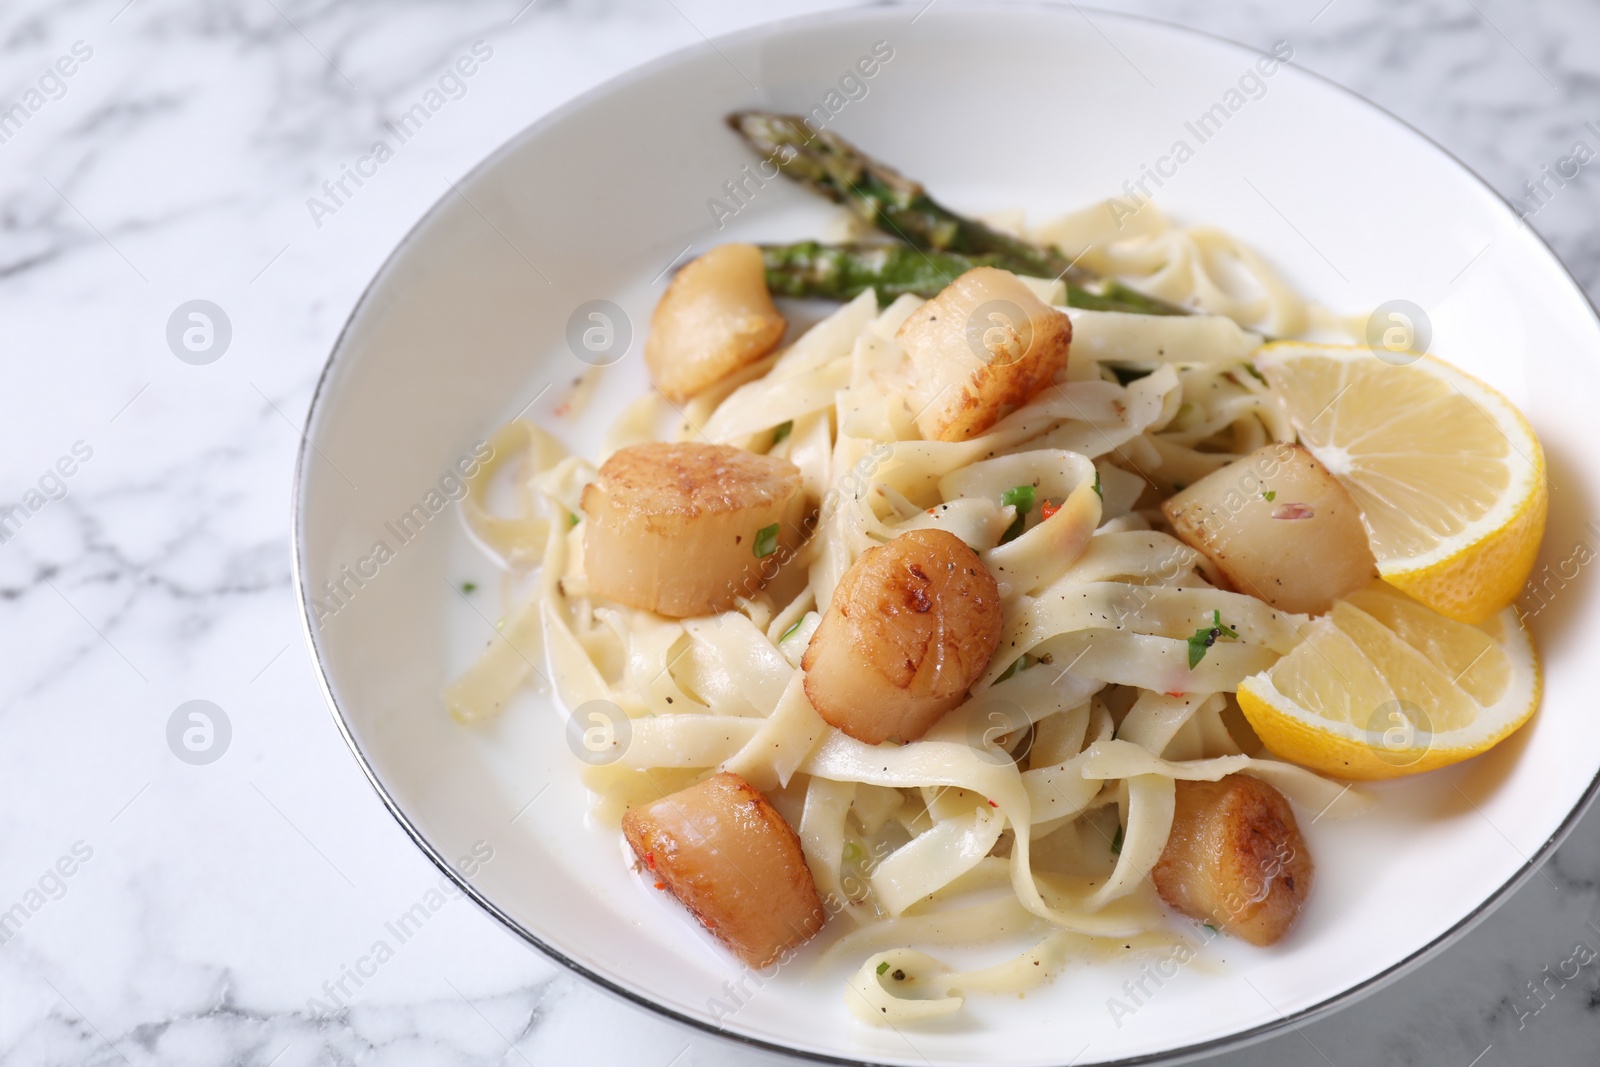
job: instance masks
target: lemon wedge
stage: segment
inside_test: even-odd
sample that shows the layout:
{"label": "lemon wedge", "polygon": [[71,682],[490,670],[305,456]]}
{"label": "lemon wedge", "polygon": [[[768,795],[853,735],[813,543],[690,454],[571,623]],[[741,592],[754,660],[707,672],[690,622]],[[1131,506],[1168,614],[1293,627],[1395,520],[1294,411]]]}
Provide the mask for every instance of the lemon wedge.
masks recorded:
{"label": "lemon wedge", "polygon": [[1545,526],[1548,503],[1544,455],[1534,432],[1514,406],[1492,388],[1430,356],[1400,365],[1385,361],[1366,348],[1277,343],[1257,351],[1255,365],[1284,406],[1304,445],[1349,489],[1360,509],[1381,578],[1438,612],[1465,623],[1482,623],[1512,604],[1533,567]]}
{"label": "lemon wedge", "polygon": [[1267,748],[1280,757],[1325,774],[1352,779],[1390,778],[1434,769],[1480,754],[1516,730],[1533,714],[1539,699],[1541,676],[1536,650],[1515,609],[1507,608],[1477,627],[1445,617],[1379,581],[1370,586],[1336,602],[1331,612],[1307,625],[1304,640],[1268,670],[1245,679],[1237,693],[1241,709]]}

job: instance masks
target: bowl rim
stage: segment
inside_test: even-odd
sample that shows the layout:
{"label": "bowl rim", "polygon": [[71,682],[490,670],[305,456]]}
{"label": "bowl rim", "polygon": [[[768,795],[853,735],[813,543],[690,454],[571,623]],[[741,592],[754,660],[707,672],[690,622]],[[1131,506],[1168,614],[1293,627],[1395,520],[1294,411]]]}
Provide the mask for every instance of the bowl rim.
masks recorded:
{"label": "bowl rim", "polygon": [[[386,809],[421,852],[475,904],[521,940],[611,995],[695,1030],[761,1050],[844,1067],[871,1067],[875,1061],[804,1049],[720,1027],[660,1003],[567,956],[505,913],[456,868],[418,829],[387,788],[355,735],[332,687],[316,634],[304,567],[304,491],[308,459],[315,449],[311,439],[333,373],[352,327],[394,265],[447,204],[456,187],[490,169],[520,144],[599,98],[650,77],[710,49],[770,37],[787,29],[930,7],[938,0],[890,0],[869,6],[840,8],[763,22],[679,48],[618,73],[539,116],[470,168],[415,221],[385,258],[354,303],[327,356],[308,405],[291,488],[291,568],[302,632],[310,652],[317,682],[335,726]],[[1587,812],[1600,792],[1599,770],[1576,804],[1546,841],[1525,858],[1518,870],[1465,916],[1427,944],[1377,974],[1294,1013],[1236,1033],[1167,1050],[1102,1062],[1101,1067],[1124,1067],[1185,1062],[1263,1041],[1281,1032],[1330,1015],[1384,988],[1453,945],[1496,910],[1538,870]],[[1432,149],[1488,193],[1502,209],[1520,219],[1512,202],[1454,153],[1408,121],[1325,75],[1298,64],[1297,71],[1348,97]],[[1070,5],[1100,17],[1155,26],[1258,56],[1258,50],[1231,38],[1164,19],[1085,5]],[[1542,234],[1530,225],[1525,229],[1579,298],[1598,328],[1600,309]],[[1064,14],[1063,6],[1046,0],[1013,0],[1006,9]],[[944,9],[994,14],[996,6],[983,0],[944,0]]]}

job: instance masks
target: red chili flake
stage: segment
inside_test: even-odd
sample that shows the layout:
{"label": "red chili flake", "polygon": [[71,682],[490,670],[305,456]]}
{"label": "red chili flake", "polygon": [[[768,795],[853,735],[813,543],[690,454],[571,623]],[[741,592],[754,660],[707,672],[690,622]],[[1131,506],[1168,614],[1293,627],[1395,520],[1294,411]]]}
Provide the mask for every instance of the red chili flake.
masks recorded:
{"label": "red chili flake", "polygon": [[1041,514],[1043,520],[1047,520],[1060,510],[1061,505],[1056,505],[1046,501],[1041,506]]}
{"label": "red chili flake", "polygon": [[557,417],[565,417],[571,410],[570,402],[563,402],[554,410],[553,414]]}
{"label": "red chili flake", "polygon": [[1180,698],[1186,695],[1182,692],[1176,691],[1170,691],[1164,694],[1174,698]]}
{"label": "red chili flake", "polygon": [[998,804],[992,800],[988,800],[987,803],[992,807],[998,807]]}
{"label": "red chili flake", "polygon": [[654,882],[654,888],[658,890],[663,890],[667,888],[666,883],[660,881]]}
{"label": "red chili flake", "polygon": [[645,863],[648,869],[655,870],[655,862],[653,856],[653,852],[647,852],[645,855]]}

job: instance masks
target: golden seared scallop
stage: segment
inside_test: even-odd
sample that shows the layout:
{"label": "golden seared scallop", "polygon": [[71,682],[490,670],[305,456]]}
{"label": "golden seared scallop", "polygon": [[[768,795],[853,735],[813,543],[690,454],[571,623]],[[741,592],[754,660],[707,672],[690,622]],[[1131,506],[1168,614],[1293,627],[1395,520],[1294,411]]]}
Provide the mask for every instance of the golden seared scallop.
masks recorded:
{"label": "golden seared scallop", "polygon": [[898,328],[897,339],[909,358],[913,379],[910,398],[922,437],[935,441],[963,441],[982,434],[1012,409],[1029,401],[1066,365],[1073,327],[1067,315],[1045,304],[1013,274],[990,266],[967,271],[916,311]]}
{"label": "golden seared scallop", "polygon": [[996,581],[970,547],[948,531],[930,528],[906,532],[884,545],[866,550],[843,575],[802,659],[806,696],[823,719],[855,739],[874,745],[891,738],[909,742],[922,736],[940,716],[963,701],[971,685],[984,673],[998,644],[1003,620]]}
{"label": "golden seared scallop", "polygon": [[584,567],[592,593],[621,603],[673,617],[711,614],[731,607],[739,597],[752,597],[792,556],[801,538],[805,506],[800,471],[788,461],[728,446],[691,443],[648,443],[620,449],[602,464],[596,480],[585,487],[580,504],[587,520],[584,536]]}
{"label": "golden seared scallop", "polygon": [[765,797],[737,775],[723,771],[700,783],[628,811],[621,820],[625,838],[645,870],[654,875],[658,887],[671,892],[712,933],[750,967],[765,967],[815,934],[827,918],[796,834]]}
{"label": "golden seared scallop", "polygon": [[729,244],[716,247],[686,265],[675,276],[655,308],[643,356],[655,385],[670,399],[679,403],[774,350],[786,330],[786,321],[776,309],[767,286],[761,252],[754,244]]}
{"label": "golden seared scallop", "polygon": [[1215,782],[1177,781],[1176,808],[1169,839],[1151,877],[1162,899],[1185,915],[1211,924],[1254,945],[1270,945],[1282,939],[1296,923],[1313,882],[1313,863],[1287,800],[1271,785],[1242,773]]}
{"label": "golden seared scallop", "polygon": [[1162,510],[1178,538],[1204,554],[1238,592],[1249,593],[1286,612],[1319,614],[1327,612],[1338,597],[1365,587],[1377,577],[1377,566],[1358,507],[1348,490],[1302,445],[1277,443],[1268,445],[1210,474],[1163,502]]}

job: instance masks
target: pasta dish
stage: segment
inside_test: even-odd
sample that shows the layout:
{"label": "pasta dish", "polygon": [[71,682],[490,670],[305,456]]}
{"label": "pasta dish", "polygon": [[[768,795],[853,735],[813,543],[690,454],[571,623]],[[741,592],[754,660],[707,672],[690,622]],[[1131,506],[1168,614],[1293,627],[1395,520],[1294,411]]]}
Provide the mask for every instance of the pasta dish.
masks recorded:
{"label": "pasta dish", "polygon": [[[1308,823],[1360,815],[1374,800],[1356,781],[1423,772],[1480,753],[1525,723],[1538,704],[1538,660],[1511,604],[1536,554],[1546,509],[1542,453],[1523,417],[1492,389],[1405,344],[1371,347],[1361,327],[1299,297],[1256,252],[1213,228],[1174,226],[1149,203],[1128,218],[1100,203],[1036,227],[1000,214],[982,222],[944,209],[916,183],[798,118],[747,112],[729,124],[782,173],[842,205],[849,241],[715,246],[679,270],[658,303],[642,353],[654,387],[619,415],[600,456],[573,455],[550,430],[520,420],[501,427],[463,505],[475,538],[524,583],[497,641],[444,694],[451,713],[468,724],[500,713],[537,665],[548,665],[600,823],[619,828],[646,889],[676,898],[746,967],[775,968],[806,950],[851,963],[844,1001],[861,1020],[898,1025],[958,1013],[967,995],[1023,991],[1096,947],[1169,944],[1179,921],[1263,947],[1287,938],[1316,886]],[[991,944],[1002,934],[1032,938],[1025,952],[972,971],[946,967],[937,946]],[[836,304],[798,337],[774,297]],[[490,506],[507,483],[517,500]]]}

